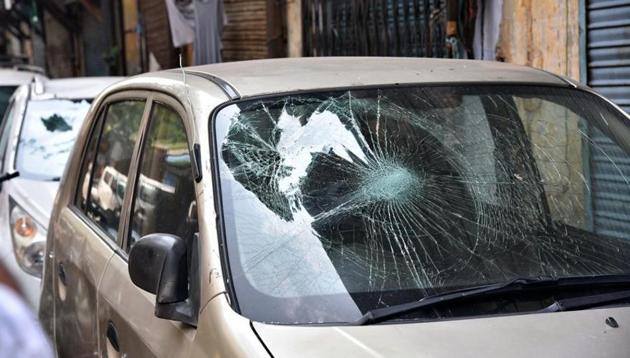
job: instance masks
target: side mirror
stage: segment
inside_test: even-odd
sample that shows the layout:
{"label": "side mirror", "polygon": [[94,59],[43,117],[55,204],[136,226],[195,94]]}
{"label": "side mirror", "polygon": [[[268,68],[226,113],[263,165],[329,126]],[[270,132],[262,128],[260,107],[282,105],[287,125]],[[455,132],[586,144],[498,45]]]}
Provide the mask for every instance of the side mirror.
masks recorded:
{"label": "side mirror", "polygon": [[192,250],[193,258],[190,263],[193,269],[197,264],[196,236],[190,248],[183,239],[174,235],[158,233],[147,235],[138,240],[132,248],[129,254],[128,265],[128,272],[133,283],[141,289],[156,295],[155,315],[160,318],[180,321],[196,326],[198,302],[198,269],[191,270],[194,275],[189,275],[188,249]]}
{"label": "side mirror", "polygon": [[183,301],[188,297],[187,255],[186,246],[183,240],[177,236],[165,234],[151,234],[140,239],[130,250],[128,270],[133,283],[144,290],[156,295],[156,303],[171,303]]}

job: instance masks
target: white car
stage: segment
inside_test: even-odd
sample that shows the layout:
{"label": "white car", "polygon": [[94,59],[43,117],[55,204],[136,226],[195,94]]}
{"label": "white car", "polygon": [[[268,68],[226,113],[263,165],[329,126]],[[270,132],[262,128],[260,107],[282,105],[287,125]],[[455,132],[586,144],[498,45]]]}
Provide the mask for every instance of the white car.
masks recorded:
{"label": "white car", "polygon": [[94,98],[106,87],[121,79],[114,77],[48,80],[37,80],[17,88],[7,107],[0,129],[0,258],[16,278],[28,302],[37,310],[39,300],[41,275],[47,227],[60,178],[78,132]]}

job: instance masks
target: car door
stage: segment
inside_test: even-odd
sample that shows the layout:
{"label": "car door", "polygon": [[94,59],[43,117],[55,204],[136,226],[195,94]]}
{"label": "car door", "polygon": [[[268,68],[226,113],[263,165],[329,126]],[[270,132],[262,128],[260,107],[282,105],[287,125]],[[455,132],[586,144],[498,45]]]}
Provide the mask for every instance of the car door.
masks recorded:
{"label": "car door", "polygon": [[126,216],[124,239],[124,255],[113,255],[106,269],[99,287],[99,306],[98,310],[101,339],[100,348],[101,355],[107,357],[184,357],[189,355],[191,345],[197,329],[183,323],[157,318],[155,314],[155,296],[133,285],[128,272],[127,255],[134,244],[144,236],[153,233],[164,233],[176,235],[188,241],[198,232],[196,219],[195,190],[187,133],[183,120],[185,113],[178,103],[166,96],[155,94],[152,100],[151,110],[136,165],[128,185],[133,187],[124,200]]}
{"label": "car door", "polygon": [[[72,357],[93,356],[98,349],[97,288],[107,263],[116,251],[120,251],[118,230],[121,216],[120,206],[110,205],[109,198],[98,190],[98,185],[106,168],[113,168],[121,176],[128,175],[132,154],[138,142],[140,123],[144,117],[146,101],[141,98],[129,98],[124,94],[117,94],[105,103],[99,116],[92,126],[88,139],[83,145],[80,165],[71,164],[51,220],[50,227],[53,248],[48,252],[52,262],[50,279],[53,287],[54,339],[60,357]],[[102,201],[109,201],[107,206]]]}

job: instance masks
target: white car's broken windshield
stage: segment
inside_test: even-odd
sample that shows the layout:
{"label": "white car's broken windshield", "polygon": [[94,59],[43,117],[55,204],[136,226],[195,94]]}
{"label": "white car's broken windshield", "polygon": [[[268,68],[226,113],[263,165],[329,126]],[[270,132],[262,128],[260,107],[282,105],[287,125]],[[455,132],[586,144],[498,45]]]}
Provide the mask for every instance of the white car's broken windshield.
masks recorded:
{"label": "white car's broken windshield", "polygon": [[77,134],[90,107],[91,100],[49,99],[45,100],[35,100],[29,101],[21,128],[15,162],[16,169],[20,172],[20,176],[40,180],[56,180],[61,177],[68,157],[76,139]]}
{"label": "white car's broken windshield", "polygon": [[413,300],[444,290],[509,280],[516,277],[557,277],[630,273],[630,233],[627,229],[630,212],[630,158],[618,143],[629,141],[627,119],[594,95],[581,91],[555,87],[466,85],[357,90],[293,95],[276,98],[245,101],[222,108],[214,120],[222,202],[222,217],[232,285],[242,314],[267,323],[353,322],[366,310]]}

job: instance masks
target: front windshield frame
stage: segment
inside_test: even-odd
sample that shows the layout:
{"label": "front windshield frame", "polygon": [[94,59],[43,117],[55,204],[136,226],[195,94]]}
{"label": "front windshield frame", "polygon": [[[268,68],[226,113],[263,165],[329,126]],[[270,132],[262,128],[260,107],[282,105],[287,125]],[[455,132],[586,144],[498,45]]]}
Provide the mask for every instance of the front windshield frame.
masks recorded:
{"label": "front windshield frame", "polygon": [[[217,216],[217,225],[216,229],[220,253],[223,282],[229,298],[229,304],[235,312],[244,315],[240,305],[234,282],[234,275],[232,271],[228,241],[226,234],[224,211],[224,202],[219,165],[220,153],[216,127],[217,117],[221,111],[227,107],[244,103],[251,103],[262,100],[280,100],[285,97],[300,96],[312,94],[318,95],[339,94],[346,91],[381,90],[402,89],[407,88],[454,87],[465,86],[505,88],[520,87],[524,88],[531,87],[541,89],[561,89],[567,91],[573,91],[586,95],[605,109],[625,120],[626,124],[630,123],[630,116],[605,97],[589,88],[564,84],[542,84],[523,82],[442,82],[372,85],[366,86],[349,86],[291,91],[253,96],[244,98],[237,98],[221,103],[212,110],[208,122],[210,137],[210,167],[213,177],[214,206]],[[352,322],[279,322],[260,320],[265,323],[287,325],[325,325],[348,324]],[[630,138],[619,138],[615,132],[605,134],[612,138],[630,154]],[[409,318],[398,322],[401,323],[412,323],[424,320],[420,318]],[[468,317],[457,317],[454,319],[464,319]],[[257,320],[246,315],[248,319]]]}
{"label": "front windshield frame", "polygon": [[[58,97],[35,98],[28,98],[22,111],[21,111],[18,123],[18,129],[14,136],[12,148],[14,148],[12,154],[11,163],[13,171],[20,171],[20,177],[25,178],[42,181],[59,181],[72,151],[74,146],[74,143],[86,117],[92,107],[92,104],[95,98],[86,97],[74,98]],[[67,101],[75,103],[87,102],[87,110],[81,120],[73,130],[75,134],[66,157],[66,161],[58,174],[59,175],[43,175],[40,173],[32,173],[21,170],[19,163],[19,155],[23,133],[29,111],[29,106],[34,102],[46,102],[49,101]]]}

